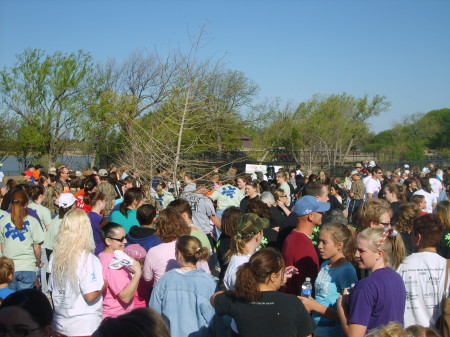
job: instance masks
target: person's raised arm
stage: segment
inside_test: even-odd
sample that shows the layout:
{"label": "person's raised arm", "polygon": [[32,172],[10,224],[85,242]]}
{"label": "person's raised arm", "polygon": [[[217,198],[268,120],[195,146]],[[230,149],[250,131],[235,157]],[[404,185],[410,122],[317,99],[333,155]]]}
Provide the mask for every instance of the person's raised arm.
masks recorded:
{"label": "person's raised arm", "polygon": [[133,276],[129,284],[117,295],[121,301],[125,303],[129,303],[133,298],[137,289],[140,279],[142,274],[141,267],[138,261],[134,261],[132,268],[128,267],[133,270],[131,271],[133,272]]}

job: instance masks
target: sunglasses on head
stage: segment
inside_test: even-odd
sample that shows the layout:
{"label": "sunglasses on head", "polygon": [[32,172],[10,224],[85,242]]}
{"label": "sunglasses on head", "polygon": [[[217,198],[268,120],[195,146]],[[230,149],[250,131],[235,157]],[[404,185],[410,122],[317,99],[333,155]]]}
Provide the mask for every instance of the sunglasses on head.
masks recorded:
{"label": "sunglasses on head", "polygon": [[121,237],[123,238],[118,238],[106,237],[112,240],[118,241],[119,242],[123,242],[126,238],[126,236]]}

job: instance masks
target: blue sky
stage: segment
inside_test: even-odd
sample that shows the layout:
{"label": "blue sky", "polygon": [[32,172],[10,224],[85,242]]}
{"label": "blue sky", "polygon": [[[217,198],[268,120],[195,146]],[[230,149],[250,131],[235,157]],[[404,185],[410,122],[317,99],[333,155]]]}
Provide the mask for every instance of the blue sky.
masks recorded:
{"label": "blue sky", "polygon": [[28,47],[43,49],[51,53],[57,50],[69,52],[81,49],[90,52],[96,61],[103,62],[112,57],[121,60],[133,51],[140,49],[156,50],[163,54],[175,48],[187,51],[190,45],[189,34],[196,35],[205,24],[209,43],[200,51],[203,57],[222,58],[229,68],[242,71],[260,87],[259,100],[278,97],[295,104],[308,99],[314,94],[338,94],[344,92],[355,96],[383,94],[393,104],[390,111],[371,119],[372,130],[377,132],[392,127],[393,122],[401,121],[404,116],[450,106],[450,0],[405,1],[393,0],[365,1],[361,0],[307,1],[212,1],[132,1],[40,1],[0,0],[0,67],[13,65],[16,55]]}

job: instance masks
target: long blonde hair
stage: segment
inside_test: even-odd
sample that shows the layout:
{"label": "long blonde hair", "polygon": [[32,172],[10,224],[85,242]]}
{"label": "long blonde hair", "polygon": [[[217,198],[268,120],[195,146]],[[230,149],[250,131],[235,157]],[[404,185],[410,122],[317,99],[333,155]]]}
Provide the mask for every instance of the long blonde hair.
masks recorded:
{"label": "long blonde hair", "polygon": [[53,259],[52,276],[56,286],[61,288],[65,288],[68,282],[73,289],[78,289],[78,268],[79,264],[83,265],[87,260],[88,254],[94,250],[95,246],[91,224],[89,218],[83,210],[74,209],[68,212],[64,217],[55,242],[53,253]]}

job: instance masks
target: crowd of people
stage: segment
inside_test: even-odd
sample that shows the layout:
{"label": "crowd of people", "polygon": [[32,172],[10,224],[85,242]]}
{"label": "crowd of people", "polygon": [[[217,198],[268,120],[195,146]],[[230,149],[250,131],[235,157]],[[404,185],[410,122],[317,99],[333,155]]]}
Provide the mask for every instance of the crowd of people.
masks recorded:
{"label": "crowd of people", "polygon": [[443,303],[449,297],[450,219],[450,168],[445,171],[431,164],[423,168],[404,166],[387,173],[373,162],[356,164],[341,177],[334,177],[323,171],[315,173],[303,172],[300,165],[294,171],[282,168],[275,172],[244,174],[231,167],[222,177],[215,171],[201,175],[181,171],[177,181],[168,178],[167,171],[161,167],[153,178],[144,179],[134,175],[128,167],[93,168],[78,172],[63,165],[44,172],[42,166],[29,165],[21,180],[9,179],[1,185],[0,236],[0,336],[125,336],[298,336],[338,337],[387,336],[448,336]]}

